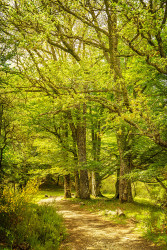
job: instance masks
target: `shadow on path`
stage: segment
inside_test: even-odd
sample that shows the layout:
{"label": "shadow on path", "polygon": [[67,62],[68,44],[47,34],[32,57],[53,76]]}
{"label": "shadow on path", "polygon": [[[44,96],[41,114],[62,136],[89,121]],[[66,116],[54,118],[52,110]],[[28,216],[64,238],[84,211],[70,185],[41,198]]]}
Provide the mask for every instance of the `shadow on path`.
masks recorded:
{"label": "shadow on path", "polygon": [[[68,234],[66,239],[60,247],[60,250],[94,250],[92,249],[101,250],[121,250],[125,249],[134,250],[157,250],[163,249],[154,246],[149,242],[143,239],[135,230],[135,226],[131,223],[127,225],[118,225],[114,224],[110,221],[104,220],[101,216],[91,213],[88,211],[81,209],[79,204],[75,204],[70,201],[61,199],[58,197],[53,200],[56,202],[52,203],[58,208],[59,213],[63,215]],[[49,200],[45,200],[46,203]]]}

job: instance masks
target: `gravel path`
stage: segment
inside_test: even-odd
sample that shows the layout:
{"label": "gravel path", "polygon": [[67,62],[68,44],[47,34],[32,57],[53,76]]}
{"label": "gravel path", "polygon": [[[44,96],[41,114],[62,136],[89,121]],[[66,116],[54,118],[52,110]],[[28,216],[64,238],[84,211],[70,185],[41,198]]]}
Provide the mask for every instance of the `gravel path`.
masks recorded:
{"label": "gravel path", "polygon": [[54,199],[50,198],[40,202],[48,202],[55,201],[60,214],[63,215],[66,227],[67,227],[68,235],[65,241],[61,244],[60,250],[94,250],[92,249],[101,250],[121,250],[125,249],[134,250],[140,250],[163,249],[154,246],[150,243],[145,240],[135,231],[135,227],[133,223],[129,223],[128,225],[116,225],[109,221],[104,220],[101,216],[91,213],[88,211],[81,209],[80,205],[71,202],[67,200],[62,200],[62,197],[58,197]]}

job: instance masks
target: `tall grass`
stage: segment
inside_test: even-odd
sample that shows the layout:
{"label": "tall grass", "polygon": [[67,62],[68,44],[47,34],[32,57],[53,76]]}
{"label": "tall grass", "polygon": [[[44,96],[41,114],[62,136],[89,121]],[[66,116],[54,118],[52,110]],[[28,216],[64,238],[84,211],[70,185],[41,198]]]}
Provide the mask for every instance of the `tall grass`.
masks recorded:
{"label": "tall grass", "polygon": [[154,209],[151,209],[149,212],[147,217],[143,220],[144,232],[144,236],[148,239],[152,241],[158,245],[162,246],[166,246],[166,250],[167,248],[167,212],[166,210],[158,211]]}
{"label": "tall grass", "polygon": [[58,249],[59,245],[65,234],[65,230],[62,222],[62,218],[57,213],[54,207],[48,206],[39,206],[30,202],[32,198],[37,191],[37,186],[35,182],[31,182],[21,191],[14,192],[9,188],[5,188],[0,203],[0,242],[5,244],[9,247],[13,249],[32,249],[37,250],[54,249]]}

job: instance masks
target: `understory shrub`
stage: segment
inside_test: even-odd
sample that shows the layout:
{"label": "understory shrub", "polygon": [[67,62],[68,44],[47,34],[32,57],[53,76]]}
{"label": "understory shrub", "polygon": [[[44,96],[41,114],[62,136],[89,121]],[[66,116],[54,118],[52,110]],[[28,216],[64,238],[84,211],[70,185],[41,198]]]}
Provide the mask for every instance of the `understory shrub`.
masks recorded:
{"label": "understory shrub", "polygon": [[158,245],[163,246],[167,246],[167,212],[166,210],[162,210],[162,212],[156,211],[153,208],[152,211],[150,211],[147,217],[143,222],[144,227],[145,237],[149,239]]}
{"label": "understory shrub", "polygon": [[65,234],[65,230],[62,223],[62,218],[57,213],[54,207],[45,205],[46,206],[41,206],[31,203],[32,195],[37,191],[37,187],[36,183],[31,182],[21,191],[14,192],[9,188],[5,188],[0,203],[0,242],[9,244],[7,245],[14,249],[33,249],[37,250],[48,249],[58,249],[58,247]]}

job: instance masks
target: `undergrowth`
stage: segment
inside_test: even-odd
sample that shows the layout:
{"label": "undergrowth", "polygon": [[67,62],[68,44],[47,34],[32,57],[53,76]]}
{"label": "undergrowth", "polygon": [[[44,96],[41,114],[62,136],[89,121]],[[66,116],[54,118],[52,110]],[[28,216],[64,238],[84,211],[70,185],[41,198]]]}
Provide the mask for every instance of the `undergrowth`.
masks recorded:
{"label": "undergrowth", "polygon": [[167,248],[167,212],[166,210],[160,211],[156,211],[153,209],[149,211],[148,215],[143,222],[144,232],[144,236],[148,239],[160,246],[166,246]]}
{"label": "undergrowth", "polygon": [[40,206],[36,204],[31,204],[32,197],[37,190],[37,186],[34,182],[30,182],[22,191],[13,192],[10,188],[5,188],[2,196],[0,202],[0,241],[4,246],[8,245],[9,249],[32,249],[37,250],[54,249],[58,249],[60,242],[64,238],[65,234],[65,229],[62,223],[62,218],[58,215],[56,211],[53,207],[45,205],[46,206]]}

